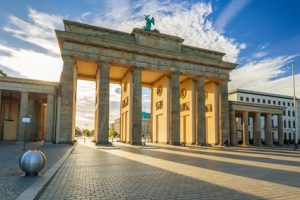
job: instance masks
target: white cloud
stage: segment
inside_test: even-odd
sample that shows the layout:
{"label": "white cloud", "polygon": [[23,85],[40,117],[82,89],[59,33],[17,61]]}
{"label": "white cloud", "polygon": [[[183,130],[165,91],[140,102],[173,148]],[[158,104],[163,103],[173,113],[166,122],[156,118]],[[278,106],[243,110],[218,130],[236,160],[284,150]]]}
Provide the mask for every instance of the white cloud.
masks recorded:
{"label": "white cloud", "polygon": [[57,28],[63,28],[62,18],[64,18],[60,16],[47,14],[48,13],[39,12],[31,8],[29,8],[28,14],[29,22],[25,21],[15,16],[9,16],[9,24],[3,28],[3,30],[10,33],[15,37],[30,43],[34,45],[42,48],[46,54],[54,55],[55,56],[59,56],[60,54],[56,38],[54,31]]}
{"label": "white cloud", "polygon": [[255,59],[256,58],[261,58],[266,56],[266,54],[267,56],[269,52],[265,51],[260,51],[262,52],[258,52],[253,55]]}
{"label": "white cloud", "polygon": [[225,9],[223,10],[218,18],[215,23],[216,28],[221,31],[226,27],[226,25],[230,23],[237,15],[240,12],[250,3],[250,0],[231,0],[231,1]]}
{"label": "white cloud", "polygon": [[7,67],[14,71],[19,72],[23,76],[35,79],[53,81],[57,81],[61,71],[62,62],[60,58],[56,58],[43,53],[36,52],[32,50],[24,49],[17,49],[6,46],[0,43],[0,51],[5,53],[0,55],[0,65]]}
{"label": "white cloud", "polygon": [[[262,60],[250,62],[239,68],[234,70],[230,74],[231,82],[229,82],[229,89],[234,89],[236,88],[252,90],[280,94],[291,95],[291,82],[287,81],[292,77],[279,78],[282,74],[287,73],[287,69],[283,67],[291,63],[295,57],[300,55],[293,55],[291,56],[282,56],[271,58],[266,58]],[[300,86],[300,82],[299,77],[300,75],[297,75],[297,81],[296,85]],[[298,96],[300,96],[300,89],[297,93]]]}
{"label": "white cloud", "polygon": [[246,44],[242,43],[238,43],[232,38],[227,37],[218,32],[213,25],[212,21],[207,18],[212,12],[212,5],[209,3],[196,3],[192,4],[185,2],[158,1],[157,0],[145,1],[141,0],[133,4],[126,1],[124,4],[117,5],[109,2],[110,8],[111,8],[108,13],[100,15],[96,14],[87,22],[97,25],[129,32],[135,27],[142,27],[144,24],[144,15],[149,14],[155,17],[155,27],[159,29],[161,33],[163,33],[178,36],[185,39],[184,44],[192,45],[197,47],[210,49],[218,51],[225,52],[226,56],[223,58],[227,61],[236,62],[240,50],[246,48]]}

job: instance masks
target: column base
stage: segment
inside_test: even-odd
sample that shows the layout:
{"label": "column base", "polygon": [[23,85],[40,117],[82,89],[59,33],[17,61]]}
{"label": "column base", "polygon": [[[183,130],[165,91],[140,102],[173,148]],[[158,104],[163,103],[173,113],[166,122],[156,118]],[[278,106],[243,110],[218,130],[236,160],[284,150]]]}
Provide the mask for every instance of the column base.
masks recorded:
{"label": "column base", "polygon": [[112,146],[112,143],[107,141],[98,141],[98,143],[97,141],[95,145],[98,146]]}
{"label": "column base", "polygon": [[134,145],[142,145],[140,146],[144,145],[141,143],[143,142],[133,141],[129,144]]}
{"label": "column base", "polygon": [[180,142],[171,142],[170,145],[179,146],[181,146]]}
{"label": "column base", "polygon": [[198,146],[202,146],[207,147],[209,145],[206,143],[199,143],[195,144]]}
{"label": "column base", "polygon": [[259,147],[264,146],[261,144],[253,144],[254,146]]}

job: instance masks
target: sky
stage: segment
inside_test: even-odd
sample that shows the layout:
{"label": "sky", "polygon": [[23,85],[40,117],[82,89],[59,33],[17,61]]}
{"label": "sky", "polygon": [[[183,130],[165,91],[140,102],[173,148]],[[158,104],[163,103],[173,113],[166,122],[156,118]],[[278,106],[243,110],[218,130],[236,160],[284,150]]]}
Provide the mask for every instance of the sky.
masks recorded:
{"label": "sky", "polygon": [[[18,0],[0,0],[0,68],[10,76],[53,81],[58,81],[62,68],[62,61],[54,29],[63,30],[62,19],[66,19],[95,25],[127,32],[131,32],[134,27],[141,28],[144,24],[144,15],[150,15],[154,17],[156,22],[155,28],[159,29],[161,33],[175,35],[185,39],[184,44],[219,51],[226,53],[223,60],[238,63],[237,67],[230,74],[229,90],[237,88],[281,94],[292,95],[291,63],[295,63],[296,96],[300,97],[300,0],[294,0],[205,0],[201,1],[192,0],[188,1],[170,0],[74,0],[70,1],[58,0],[45,1],[33,0],[22,1]],[[95,83],[91,82],[78,81],[78,86],[77,126],[93,128],[94,102]],[[110,88],[110,122],[119,117],[120,97],[120,86],[111,83]],[[149,111],[150,97],[150,89],[143,88],[143,111]]]}

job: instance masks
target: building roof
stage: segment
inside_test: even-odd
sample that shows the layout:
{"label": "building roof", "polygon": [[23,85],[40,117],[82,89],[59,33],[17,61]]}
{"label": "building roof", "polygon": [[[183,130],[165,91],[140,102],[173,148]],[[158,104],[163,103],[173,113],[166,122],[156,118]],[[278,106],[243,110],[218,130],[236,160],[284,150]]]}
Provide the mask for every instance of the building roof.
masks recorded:
{"label": "building roof", "polygon": [[[276,94],[263,92],[255,91],[248,90],[242,89],[234,89],[228,92],[230,93],[227,94],[242,93],[251,94],[255,95],[259,95],[273,97],[287,99],[293,99],[293,96],[283,95]],[[297,100],[300,100],[300,99],[296,97]]]}

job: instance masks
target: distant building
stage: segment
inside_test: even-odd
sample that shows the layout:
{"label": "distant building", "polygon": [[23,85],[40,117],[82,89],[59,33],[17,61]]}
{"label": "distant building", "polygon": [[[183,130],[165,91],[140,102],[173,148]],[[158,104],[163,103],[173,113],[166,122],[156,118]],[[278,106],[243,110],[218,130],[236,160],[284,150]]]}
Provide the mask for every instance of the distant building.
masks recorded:
{"label": "distant building", "polygon": [[[264,118],[267,116],[263,114],[262,109],[268,110],[269,109],[282,108],[283,112],[279,115],[271,114],[272,132],[272,139],[274,143],[278,143],[279,138],[278,131],[279,125],[278,116],[282,117],[283,135],[283,139],[284,143],[294,143],[295,133],[297,132],[296,139],[297,137],[299,141],[300,135],[299,133],[300,127],[299,119],[300,115],[300,99],[296,99],[297,114],[294,111],[294,106],[293,97],[291,96],[280,95],[267,93],[253,91],[238,89],[229,92],[229,101],[242,103],[242,105],[247,105],[256,107],[261,109],[261,113],[260,124],[262,140],[265,141],[265,128],[266,126]],[[247,116],[249,117],[248,124],[249,137],[250,143],[252,142],[254,133],[254,112],[248,112]],[[243,139],[241,137],[242,127],[242,117],[237,116],[237,122],[236,129],[239,142]]]}
{"label": "distant building", "polygon": [[[151,118],[150,120],[151,116],[150,113],[144,112],[142,112],[142,123],[141,132],[142,130],[141,134],[145,136],[143,137],[150,138],[150,132]],[[120,133],[120,118],[116,118],[114,122],[110,124],[110,129],[114,129],[119,135]]]}

